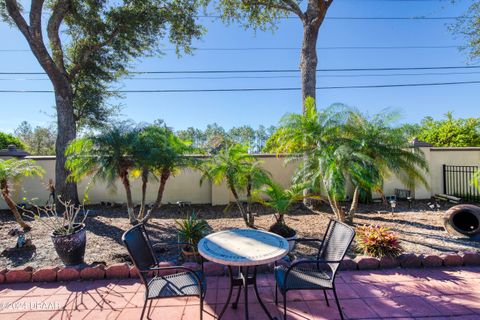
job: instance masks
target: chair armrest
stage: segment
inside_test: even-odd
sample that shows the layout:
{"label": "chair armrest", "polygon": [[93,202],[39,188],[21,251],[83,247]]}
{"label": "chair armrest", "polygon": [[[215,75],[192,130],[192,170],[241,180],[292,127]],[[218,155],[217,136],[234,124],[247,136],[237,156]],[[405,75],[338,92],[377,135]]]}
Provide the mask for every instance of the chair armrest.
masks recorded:
{"label": "chair armrest", "polygon": [[298,239],[293,239],[297,242],[323,242],[323,240],[318,238],[296,238]]}

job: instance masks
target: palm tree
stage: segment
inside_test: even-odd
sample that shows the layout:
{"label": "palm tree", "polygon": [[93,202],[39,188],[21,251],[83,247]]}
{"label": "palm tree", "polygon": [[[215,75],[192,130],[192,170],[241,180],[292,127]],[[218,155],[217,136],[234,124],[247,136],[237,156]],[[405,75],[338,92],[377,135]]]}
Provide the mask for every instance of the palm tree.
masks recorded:
{"label": "palm tree", "polygon": [[216,184],[220,184],[225,181],[229,189],[232,193],[239,210],[245,222],[248,227],[254,227],[254,215],[247,209],[245,209],[240,199],[240,193],[246,191],[249,203],[251,199],[251,191],[261,183],[269,174],[260,167],[260,162],[255,160],[253,156],[248,153],[248,147],[240,144],[229,145],[222,149],[205,162],[202,169],[203,175],[200,182],[202,183],[206,178]]}
{"label": "palm tree", "polygon": [[[293,158],[304,158],[293,179],[294,183],[306,184],[315,189],[323,190],[334,213],[339,220],[345,221],[347,214],[352,215],[357,207],[360,190],[380,190],[384,179],[390,174],[396,174],[407,186],[412,187],[417,180],[427,185],[424,174],[429,169],[423,154],[417,149],[409,148],[408,142],[401,130],[397,128],[393,128],[391,124],[395,117],[394,113],[385,112],[369,118],[354,110],[341,105],[334,105],[325,110],[317,111],[313,99],[307,101],[305,114],[289,114],[282,119],[281,126],[273,144],[279,152],[288,152],[294,154]],[[349,182],[354,186],[354,193],[350,208],[347,213],[341,206],[339,202],[346,198],[346,187]]]}
{"label": "palm tree", "polygon": [[160,181],[154,208],[160,208],[166,184],[169,177],[182,168],[196,165],[198,161],[194,158],[184,156],[193,151],[187,143],[176,136],[169,127],[152,125],[143,128],[139,134],[139,142],[134,153],[138,168],[141,172],[142,182],[142,202],[139,217],[143,218],[144,214],[146,187],[148,180],[148,176],[152,175]]}
{"label": "palm tree", "polygon": [[305,198],[302,194],[304,187],[301,185],[294,185],[287,189],[285,189],[279,184],[269,179],[267,179],[262,187],[257,190],[254,194],[254,198],[260,203],[275,210],[275,215],[276,223],[270,227],[269,231],[279,234],[285,237],[290,237],[294,235],[295,231],[286,225],[284,216],[287,214],[291,206]]}
{"label": "palm tree", "polygon": [[113,188],[117,179],[120,179],[125,189],[126,194],[128,215],[131,223],[134,224],[138,222],[138,217],[135,216],[130,180],[130,173],[136,168],[136,163],[133,157],[135,146],[138,146],[138,129],[132,129],[129,125],[122,124],[120,125],[115,125],[105,129],[98,134],[75,139],[68,147],[66,151],[67,159],[66,168],[71,171],[70,179],[78,181],[87,176],[91,176],[91,182],[95,184],[95,181],[100,180],[108,183],[109,187]]}
{"label": "palm tree", "polygon": [[18,224],[26,231],[31,230],[31,227],[23,220],[21,215],[18,210],[14,200],[12,199],[9,184],[19,182],[23,177],[38,176],[43,176],[44,170],[40,166],[36,165],[35,161],[25,159],[21,160],[15,159],[11,159],[7,160],[0,160],[0,189],[4,200],[12,212]]}

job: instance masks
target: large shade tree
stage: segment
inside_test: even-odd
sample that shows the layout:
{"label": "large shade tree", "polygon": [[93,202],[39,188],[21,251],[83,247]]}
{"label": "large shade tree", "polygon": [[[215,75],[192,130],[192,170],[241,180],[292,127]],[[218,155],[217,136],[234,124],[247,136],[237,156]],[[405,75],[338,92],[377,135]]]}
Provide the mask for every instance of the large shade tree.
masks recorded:
{"label": "large shade tree", "polygon": [[84,124],[98,124],[104,122],[112,112],[107,99],[115,94],[108,90],[110,84],[129,71],[127,69],[132,59],[155,52],[161,39],[167,37],[176,47],[178,52],[183,48],[186,52],[190,52],[190,43],[192,39],[201,35],[202,29],[196,24],[195,15],[197,2],[186,0],[128,0],[121,1],[89,0],[85,1],[75,0],[31,0],[29,8],[25,11],[17,0],[0,0],[0,14],[6,21],[19,30],[26,40],[34,56],[51,81],[54,92],[57,113],[56,168],[55,172],[57,192],[66,200],[77,200],[77,189],[75,183],[66,181],[69,172],[65,170],[65,150],[69,142],[76,138],[77,126]]}
{"label": "large shade tree", "polygon": [[[259,29],[275,28],[276,24],[278,20],[292,15],[298,17],[303,27],[303,34],[300,63],[302,87],[302,99],[303,111],[305,111],[305,99],[309,97],[316,98],[316,71],[318,60],[316,47],[320,28],[325,18],[327,12],[333,1],[334,0],[309,0],[305,1],[297,0],[220,0],[214,1],[214,5],[221,14],[222,19],[228,23],[235,21],[243,22],[244,26]],[[213,2],[210,0],[202,0],[207,4]]]}

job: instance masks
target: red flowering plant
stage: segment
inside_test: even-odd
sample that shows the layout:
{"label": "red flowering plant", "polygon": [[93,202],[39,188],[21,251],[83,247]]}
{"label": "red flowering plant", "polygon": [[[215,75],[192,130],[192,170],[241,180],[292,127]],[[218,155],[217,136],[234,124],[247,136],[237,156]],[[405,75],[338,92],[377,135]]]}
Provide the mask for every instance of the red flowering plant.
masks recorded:
{"label": "red flowering plant", "polygon": [[403,251],[396,234],[392,232],[389,228],[375,225],[365,225],[357,228],[356,237],[356,242],[357,250],[366,255],[376,257],[382,257],[384,256],[395,257],[402,253]]}

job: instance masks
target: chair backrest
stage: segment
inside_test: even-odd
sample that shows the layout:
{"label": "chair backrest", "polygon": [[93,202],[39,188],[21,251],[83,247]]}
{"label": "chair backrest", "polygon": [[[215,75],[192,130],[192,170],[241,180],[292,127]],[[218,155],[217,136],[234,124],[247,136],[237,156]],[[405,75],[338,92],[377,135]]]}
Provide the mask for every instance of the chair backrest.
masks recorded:
{"label": "chair backrest", "polygon": [[[343,259],[355,236],[355,230],[350,226],[344,223],[340,222],[336,220],[330,220],[324,237],[323,242],[318,254],[318,259],[322,260],[333,261],[339,261]],[[339,264],[329,264],[334,274],[337,271]]]}
{"label": "chair backrest", "polygon": [[[133,227],[124,233],[122,237],[122,241],[123,241],[135,266],[139,270],[145,270],[158,265],[144,225],[140,224]],[[139,272],[141,280],[146,284],[146,278],[147,274]]]}

